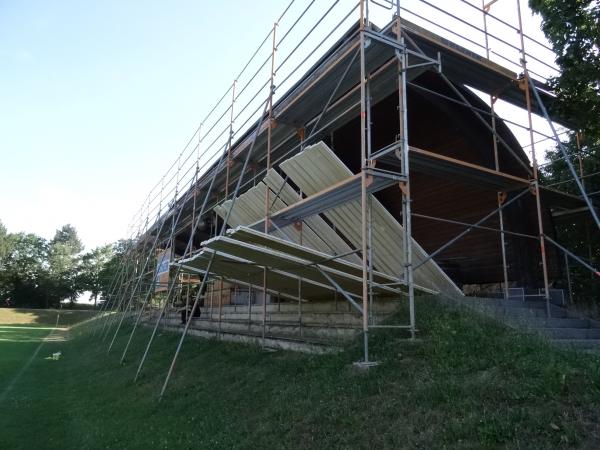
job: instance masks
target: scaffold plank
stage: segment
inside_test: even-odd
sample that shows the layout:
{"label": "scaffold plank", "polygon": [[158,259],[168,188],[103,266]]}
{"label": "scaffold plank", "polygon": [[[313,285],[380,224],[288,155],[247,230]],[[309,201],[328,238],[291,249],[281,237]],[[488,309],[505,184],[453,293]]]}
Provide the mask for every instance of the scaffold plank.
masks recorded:
{"label": "scaffold plank", "polygon": [[[207,270],[212,257],[213,260],[209,275],[215,278],[221,277],[243,286],[251,285],[256,290],[262,291],[263,285],[264,269],[246,259],[205,248],[199,253],[190,258],[182,260],[175,264],[180,266],[184,272],[204,274]],[[273,269],[267,271],[267,291],[272,294],[297,299],[298,293],[298,283],[301,277],[289,272]],[[334,292],[334,288],[326,283],[314,282],[310,280],[302,280],[302,298],[309,300],[321,300],[331,298]]]}
{"label": "scaffold plank", "polygon": [[[409,154],[411,171],[419,172],[429,175],[443,177],[451,177],[457,181],[478,186],[478,187],[495,191],[504,191],[508,192],[529,186],[530,181],[526,179],[471,163],[442,155],[414,147],[410,147]],[[400,160],[394,155],[390,153],[380,159],[381,162],[394,166],[400,166]]]}
{"label": "scaffold plank", "polygon": [[[246,227],[239,227],[228,231],[228,236],[238,241],[263,247],[270,250],[280,252],[321,266],[343,272],[358,278],[362,278],[362,266],[355,263],[350,263],[341,259],[317,250],[310,249],[304,246],[292,243]],[[381,272],[373,271],[373,282],[379,284],[389,284],[397,282],[398,280]],[[422,291],[431,293],[431,291],[418,286],[416,287]]]}
{"label": "scaffold plank", "polygon": [[[353,250],[335,231],[322,217],[316,215],[304,219],[302,223],[304,233],[307,227],[319,236],[324,242],[326,246],[320,246],[310,247],[334,255],[348,255],[341,259],[359,264],[361,260],[356,254],[347,254]],[[302,199],[301,195],[297,192],[274,170],[270,169],[264,179],[264,183],[268,185],[275,196],[278,196],[288,206],[294,204]],[[304,244],[304,240],[301,241],[291,241],[294,242]]]}
{"label": "scaffold plank", "polygon": [[[353,174],[344,164],[323,142],[319,142],[281,163],[280,167],[297,186],[307,195],[313,195],[337,182],[347,178]],[[403,276],[404,268],[402,258],[403,252],[402,227],[377,199],[372,198],[372,244],[373,262],[376,270],[398,278]],[[360,200],[353,200],[323,213],[336,228],[353,246],[360,247],[362,240],[360,227],[361,219],[361,209]],[[454,296],[463,294],[460,290],[433,260],[428,260],[414,275],[415,283],[426,288]],[[427,254],[417,242],[412,239],[414,263],[418,264],[427,258]]]}
{"label": "scaffold plank", "polygon": [[[235,202],[229,200],[214,208],[215,212],[224,220],[227,216],[227,212],[233,202],[233,208],[229,217],[228,225],[233,228],[242,225],[256,224],[264,219],[267,182],[271,187],[268,203],[272,204],[271,211],[275,213],[288,207],[289,202],[295,202],[301,200],[300,196],[286,183],[282,187],[283,179],[272,169],[267,175],[264,180],[238,197]],[[277,229],[272,231],[275,236],[292,242],[299,243],[314,249],[325,249],[333,255],[348,254],[345,259],[349,261],[360,262],[359,258],[354,254],[349,254],[351,249],[323,219],[317,216],[313,216],[303,221],[302,229],[292,226]]]}
{"label": "scaffold plank", "polygon": [[[214,250],[222,254],[232,255],[255,264],[255,265],[289,273],[305,281],[311,281],[317,283],[328,283],[321,272],[325,272],[346,292],[360,297],[362,291],[362,270],[359,266],[347,264],[342,266],[324,256],[304,252],[303,258],[267,247],[257,245],[224,236],[220,236],[203,242],[203,247]],[[401,294],[401,289],[382,285],[373,284],[373,289],[376,294],[391,296],[397,296]],[[394,281],[388,277],[387,280]]]}

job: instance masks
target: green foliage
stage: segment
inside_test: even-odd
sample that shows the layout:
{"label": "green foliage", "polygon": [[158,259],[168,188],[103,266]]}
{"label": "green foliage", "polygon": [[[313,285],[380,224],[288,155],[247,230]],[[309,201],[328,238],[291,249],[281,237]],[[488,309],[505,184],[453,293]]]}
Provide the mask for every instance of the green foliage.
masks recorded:
{"label": "green foliage", "polygon": [[28,306],[49,306],[49,300],[45,288],[49,279],[47,268],[48,245],[44,239],[33,234],[18,233],[8,235],[8,248],[0,264],[0,294],[2,298],[9,297],[15,305]]}
{"label": "green foliage", "polygon": [[[157,397],[180,335],[162,332],[157,337],[138,383],[131,383],[151,329],[138,328],[124,364],[119,361],[129,335],[129,325],[117,337],[111,354],[106,356],[107,342],[92,338],[86,325],[72,330],[70,342],[49,341],[0,406],[11,414],[0,415],[0,448],[37,448],[42,441],[45,448],[210,449],[393,449],[406,448],[437,449],[514,449],[598,448],[600,425],[600,359],[593,355],[557,349],[536,338],[523,335],[467,311],[457,311],[429,299],[417,299],[418,341],[406,340],[399,330],[372,330],[372,357],[382,364],[366,372],[352,367],[360,355],[361,339],[337,355],[309,355],[283,351],[263,352],[261,348],[187,337],[166,395],[159,404]],[[40,342],[0,342],[2,355],[9,355],[3,381],[18,371]],[[59,363],[43,359],[55,351],[63,351]],[[394,320],[407,320],[405,311]]]}
{"label": "green foliage", "polygon": [[[82,290],[91,292],[91,297],[94,301],[95,306],[100,293],[107,290],[113,276],[112,263],[115,250],[113,245],[105,245],[98,247],[83,255],[81,259],[78,274],[77,284]],[[112,264],[109,266],[109,261]]]}
{"label": "green foliage", "polygon": [[558,97],[556,108],[559,113],[570,120],[578,130],[594,139],[600,137],[600,82],[600,56],[599,52],[600,32],[600,4],[595,0],[530,0],[529,4],[533,11],[540,14],[543,20],[542,28],[557,55],[556,60],[561,73],[550,82]]}
{"label": "green foliage", "polygon": [[69,299],[74,302],[81,289],[77,282],[78,278],[77,276],[79,261],[79,253],[83,250],[83,246],[79,238],[75,229],[70,225],[66,225],[57,231],[53,239],[49,242],[48,249],[48,268],[49,280],[47,288],[51,297],[57,299]]}
{"label": "green foliage", "polygon": [[[571,122],[579,133],[571,135],[565,145],[568,154],[579,175],[583,174],[583,183],[587,192],[593,194],[600,191],[600,136],[600,51],[598,46],[600,41],[600,3],[590,0],[529,0],[530,7],[543,18],[542,28],[557,55],[556,62],[560,69],[560,75],[549,81],[557,95],[554,111]],[[578,214],[555,220],[557,236],[567,248],[597,266],[600,262],[600,234],[589,213]],[[557,149],[547,152],[546,157],[549,163],[541,172],[542,183],[575,195],[580,194],[561,152]],[[600,295],[600,284],[597,277],[571,259],[571,274],[575,301],[597,308]],[[600,196],[594,195],[591,199],[598,205]]]}
{"label": "green foliage", "polygon": [[34,234],[20,233],[9,233],[0,221],[0,301],[10,298],[13,305],[19,307],[58,307],[63,300],[69,300],[73,303],[82,292],[91,291],[94,301],[102,291],[106,290],[114,269],[109,263],[114,253],[113,245],[101,246],[82,255],[83,246],[74,227],[67,225],[56,231],[52,240],[48,241]]}
{"label": "green foliage", "polygon": [[8,253],[9,253],[11,244],[9,236],[6,228],[0,220],[0,265],[2,262]]}

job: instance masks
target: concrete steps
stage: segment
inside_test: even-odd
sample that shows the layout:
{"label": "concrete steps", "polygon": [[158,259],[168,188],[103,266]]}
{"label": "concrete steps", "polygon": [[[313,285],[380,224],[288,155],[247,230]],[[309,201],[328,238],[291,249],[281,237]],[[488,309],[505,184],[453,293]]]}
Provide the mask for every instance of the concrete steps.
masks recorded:
{"label": "concrete steps", "polygon": [[[353,338],[362,331],[362,316],[345,301],[309,302],[301,304],[301,314],[298,303],[267,304],[266,309],[266,320],[264,344],[270,347],[322,353],[328,348],[334,351],[342,344]],[[206,305],[200,308],[201,314],[200,318],[193,318],[188,332],[193,335],[235,341],[263,344],[263,305],[225,305],[221,307]],[[378,324],[387,318],[405,302],[400,301],[380,300],[373,305],[374,317]],[[163,328],[180,333],[183,329],[181,322],[181,313],[175,310],[169,310],[163,320]],[[145,315],[144,322],[153,324],[157,316],[157,310]]]}
{"label": "concrete steps", "polygon": [[514,328],[544,336],[556,344],[588,350],[600,350],[600,323],[590,319],[572,316],[567,309],[554,305],[549,306],[551,317],[547,317],[546,305],[544,301],[531,301],[471,298],[460,300],[463,305],[494,318]]}
{"label": "concrete steps", "polygon": [[591,325],[589,319],[569,318],[557,318],[535,317],[523,317],[515,316],[513,317],[507,317],[506,320],[507,323],[516,327],[543,328],[585,328]]}
{"label": "concrete steps", "polygon": [[[266,321],[270,323],[283,322],[287,323],[292,322],[298,323],[301,317],[302,323],[307,324],[318,324],[323,326],[344,324],[347,325],[360,325],[362,318],[357,314],[344,312],[330,313],[332,312],[322,313],[304,313],[300,316],[297,312],[269,312],[266,317]],[[221,320],[228,321],[258,321],[262,322],[262,312],[256,311],[241,313],[243,312],[228,312],[226,311],[221,313]],[[211,316],[210,311],[203,311],[202,318],[211,318],[217,322],[219,319],[219,312],[214,310]]]}
{"label": "concrete steps", "polygon": [[[191,335],[207,338],[215,338],[223,341],[245,343],[259,346],[264,344],[268,348],[289,350],[307,353],[320,354],[340,352],[340,347],[333,345],[329,342],[323,342],[313,339],[299,339],[280,337],[275,338],[268,336],[263,340],[261,336],[242,332],[231,333],[223,331],[219,333],[213,331],[191,328],[187,331]],[[182,326],[168,326],[163,329],[174,332],[182,333]]]}
{"label": "concrete steps", "polygon": [[[330,325],[326,326],[301,324],[297,322],[283,323],[285,322],[267,323],[265,329],[266,335],[274,338],[279,337],[299,339],[308,338],[315,338],[323,341],[328,341],[336,343],[352,338],[360,329],[357,327],[351,327],[343,325],[334,326]],[[193,319],[190,328],[200,330],[215,332],[226,332],[231,334],[240,333],[262,337],[263,329],[262,321],[254,321],[250,322],[242,320],[234,320],[220,321],[205,319]],[[180,319],[166,319],[167,326],[176,327],[181,325]]]}
{"label": "concrete steps", "polygon": [[587,328],[583,327],[577,328],[545,327],[547,328],[538,328],[534,330],[552,339],[563,339],[576,340],[587,340],[600,339],[600,329],[594,328]]}
{"label": "concrete steps", "polygon": [[[321,301],[311,302],[303,302],[301,306],[302,313],[356,313],[356,311],[348,302],[339,299],[338,302],[331,301],[325,302]],[[379,300],[374,303],[373,308],[377,313],[392,313],[402,304],[406,304],[405,300],[396,301],[390,300]],[[298,313],[299,307],[297,303],[267,304],[267,313]],[[228,312],[248,313],[248,305],[224,305],[222,308],[223,313]],[[258,304],[253,304],[251,308],[253,312],[258,312],[262,313],[262,305]],[[210,304],[206,304],[202,309],[207,311],[211,310]],[[212,306],[213,313],[217,313],[219,309],[217,305]]]}
{"label": "concrete steps", "polygon": [[600,352],[600,339],[555,339],[552,341],[563,347],[581,350],[590,351],[594,353]]}

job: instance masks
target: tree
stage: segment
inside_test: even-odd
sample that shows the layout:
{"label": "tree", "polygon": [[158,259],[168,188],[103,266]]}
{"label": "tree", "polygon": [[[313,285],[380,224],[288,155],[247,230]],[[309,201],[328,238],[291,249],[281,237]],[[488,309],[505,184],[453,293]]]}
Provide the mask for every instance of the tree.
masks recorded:
{"label": "tree", "polygon": [[108,291],[108,287],[120,263],[121,257],[127,245],[127,241],[120,241],[115,244],[98,247],[82,255],[83,246],[74,227],[66,225],[57,230],[52,240],[48,241],[34,234],[22,233],[9,233],[0,221],[0,301],[10,297],[16,307],[57,307],[64,299],[69,299],[74,303],[79,293],[90,290],[95,303],[99,295]]}
{"label": "tree", "polygon": [[96,306],[99,294],[104,291],[107,284],[106,278],[110,276],[106,269],[107,265],[114,255],[115,250],[113,245],[106,245],[98,247],[83,255],[81,259],[78,276],[77,284],[80,290],[85,291],[91,291],[90,299],[94,299],[94,306]]}
{"label": "tree", "polygon": [[4,297],[10,297],[16,306],[47,306],[50,302],[49,294],[46,289],[48,277],[47,268],[47,256],[48,246],[46,241],[42,238],[33,234],[19,233],[8,235],[9,250],[3,258],[0,268],[0,294]]}
{"label": "tree", "polygon": [[0,269],[4,259],[8,254],[10,250],[10,237],[8,233],[6,228],[0,220]]}
{"label": "tree", "polygon": [[56,231],[54,238],[50,242],[48,248],[48,271],[50,276],[48,287],[52,299],[60,301],[68,299],[73,303],[81,291],[77,283],[77,273],[79,261],[78,255],[83,251],[83,246],[74,227],[68,224]]}
{"label": "tree", "polygon": [[[600,176],[590,176],[600,171],[600,76],[600,6],[596,0],[529,0],[530,8],[542,16],[542,28],[556,54],[556,61],[561,73],[549,81],[557,96],[557,100],[552,106],[553,112],[571,122],[576,132],[570,135],[565,146],[575,166],[584,177],[582,181],[588,193],[600,192]],[[600,261],[600,235],[588,214],[566,216],[555,223],[558,237],[570,250],[596,264]],[[549,163],[541,173],[543,183],[552,185],[572,194],[580,195],[562,155],[557,149],[546,153]],[[590,272],[578,266],[572,266],[573,292],[578,301],[596,303],[600,293],[600,284]],[[594,196],[593,200],[597,203],[600,197]]]}
{"label": "tree", "polygon": [[125,259],[128,251],[132,244],[131,240],[120,240],[112,245],[112,256],[104,265],[99,276],[100,290],[101,298],[106,301],[110,293],[114,283],[119,275],[120,271],[125,263]]}
{"label": "tree", "polygon": [[561,74],[549,81],[557,96],[557,101],[554,108],[561,116],[568,119],[580,132],[594,140],[600,137],[600,82],[600,4],[595,0],[530,0],[529,4],[533,11],[541,15],[543,21],[542,28],[556,55],[556,61]]}

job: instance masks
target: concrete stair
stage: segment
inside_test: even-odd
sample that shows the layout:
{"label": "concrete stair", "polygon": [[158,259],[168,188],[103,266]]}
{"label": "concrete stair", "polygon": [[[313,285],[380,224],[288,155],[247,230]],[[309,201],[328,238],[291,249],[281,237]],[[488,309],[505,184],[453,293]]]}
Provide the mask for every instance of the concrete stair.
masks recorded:
{"label": "concrete stair", "polygon": [[565,308],[554,305],[550,305],[550,317],[547,316],[546,303],[538,300],[534,301],[508,300],[466,297],[461,300],[461,304],[494,318],[514,328],[533,333],[539,334],[546,337],[556,344],[587,350],[600,350],[600,322],[576,315]]}
{"label": "concrete stair", "polygon": [[[301,304],[301,313],[297,303],[267,304],[264,331],[265,336],[264,343],[267,347],[282,348],[305,352],[320,353],[338,350],[339,346],[351,339],[362,331],[362,316],[345,302],[333,302],[309,302]],[[216,306],[205,306],[201,308],[201,317],[192,319],[188,333],[199,336],[216,338],[224,340],[263,344],[263,305],[225,305],[220,308]],[[383,321],[398,308],[401,302],[387,300],[376,302],[373,306],[376,323]],[[167,311],[161,325],[170,331],[181,332],[183,328],[181,321],[181,314],[175,310]],[[149,324],[156,320],[157,311],[146,314],[144,321]]]}
{"label": "concrete stair", "polygon": [[[297,322],[267,322],[265,326],[265,332],[267,336],[274,337],[297,338],[315,338],[324,341],[330,341],[334,343],[348,339],[355,335],[359,328],[345,325],[318,325],[301,323]],[[201,330],[216,332],[226,332],[231,334],[240,333],[252,335],[262,336],[263,325],[261,321],[234,320],[229,319],[220,321],[200,318],[198,319],[192,319],[191,328]],[[181,325],[180,318],[167,318],[166,325],[175,327]]]}

